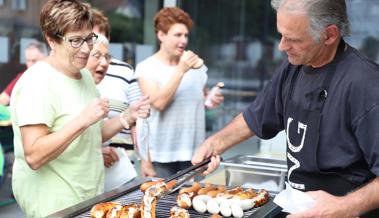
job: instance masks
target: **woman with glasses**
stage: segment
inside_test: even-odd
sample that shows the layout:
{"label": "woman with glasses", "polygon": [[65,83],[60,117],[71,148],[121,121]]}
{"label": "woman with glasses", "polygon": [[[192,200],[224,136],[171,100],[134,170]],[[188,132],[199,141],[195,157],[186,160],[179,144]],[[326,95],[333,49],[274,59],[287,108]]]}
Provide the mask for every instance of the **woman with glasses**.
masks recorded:
{"label": "woman with glasses", "polygon": [[103,192],[104,184],[104,171],[101,144],[122,129],[124,125],[132,125],[138,116],[146,117],[149,113],[148,99],[133,109],[128,108],[121,116],[103,121],[109,110],[109,103],[107,99],[100,99],[89,70],[82,70],[86,65],[97,36],[92,31],[92,11],[89,5],[78,0],[50,0],[43,6],[40,17],[40,23],[43,34],[51,50],[50,55],[43,61],[38,62],[26,71],[15,86],[11,99],[11,114],[14,133],[15,158],[12,182],[15,198],[27,217],[44,217],[50,214],[93,197]]}

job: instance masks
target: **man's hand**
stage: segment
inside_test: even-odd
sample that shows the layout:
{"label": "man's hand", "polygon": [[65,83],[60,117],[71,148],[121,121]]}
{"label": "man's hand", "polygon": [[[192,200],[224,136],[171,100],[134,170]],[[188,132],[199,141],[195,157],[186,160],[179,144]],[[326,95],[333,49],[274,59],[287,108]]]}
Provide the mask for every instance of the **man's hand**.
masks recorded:
{"label": "man's hand", "polygon": [[288,215],[287,218],[355,218],[356,216],[354,212],[349,206],[349,202],[346,202],[343,197],[339,197],[331,195],[324,191],[313,191],[311,192],[305,192],[308,194],[315,200],[315,206],[307,211],[300,213]]}
{"label": "man's hand", "polygon": [[141,160],[141,176],[144,177],[156,177],[157,175],[151,162],[152,161]]}
{"label": "man's hand", "polygon": [[109,167],[113,166],[115,162],[119,161],[119,158],[116,152],[115,148],[108,146],[104,147],[102,147],[102,151],[104,162],[105,167],[109,168]]}
{"label": "man's hand", "polygon": [[214,153],[213,147],[213,142],[210,137],[201,145],[200,146],[197,150],[191,161],[194,165],[199,163],[206,159],[210,158],[211,156],[211,161],[208,165],[208,166],[207,170],[203,172],[204,177],[205,176],[209,174],[218,168],[220,164],[220,156]]}

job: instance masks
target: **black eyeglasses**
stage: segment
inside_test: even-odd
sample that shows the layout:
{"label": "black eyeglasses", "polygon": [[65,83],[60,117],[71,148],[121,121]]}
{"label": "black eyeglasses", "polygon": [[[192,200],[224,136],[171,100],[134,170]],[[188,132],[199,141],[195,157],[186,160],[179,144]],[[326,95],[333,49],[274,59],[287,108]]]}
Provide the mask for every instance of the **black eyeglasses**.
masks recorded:
{"label": "black eyeglasses", "polygon": [[109,63],[111,62],[111,58],[112,58],[110,54],[102,54],[98,52],[91,55],[91,57],[92,57],[98,61],[100,61],[101,57],[105,57],[104,58],[108,64]]}
{"label": "black eyeglasses", "polygon": [[57,36],[61,38],[68,43],[70,43],[71,47],[76,48],[78,48],[82,46],[84,42],[86,42],[88,46],[93,46],[96,41],[98,37],[95,33],[91,33],[85,38],[79,37],[79,36],[68,38],[60,34],[57,34]]}

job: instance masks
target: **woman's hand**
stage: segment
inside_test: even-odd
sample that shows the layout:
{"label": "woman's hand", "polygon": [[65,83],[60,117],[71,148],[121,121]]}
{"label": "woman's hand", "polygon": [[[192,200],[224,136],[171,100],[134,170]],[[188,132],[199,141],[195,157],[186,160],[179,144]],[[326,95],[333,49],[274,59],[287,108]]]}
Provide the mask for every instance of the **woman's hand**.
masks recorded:
{"label": "woman's hand", "polygon": [[78,117],[78,118],[83,121],[83,122],[86,128],[97,122],[107,117],[109,110],[109,103],[108,99],[102,98],[96,98],[82,111]]}
{"label": "woman's hand", "polygon": [[144,177],[156,177],[157,175],[151,162],[152,161],[142,160],[141,161],[141,176]]}
{"label": "woman's hand", "polygon": [[184,51],[180,59],[177,67],[180,72],[184,73],[191,69],[192,68],[198,68],[202,66],[197,66],[200,59],[196,54],[189,50],[188,51]]}
{"label": "woman's hand", "polygon": [[221,91],[221,87],[219,85],[215,85],[210,91],[208,91],[206,98],[205,105],[208,109],[212,109],[217,107],[224,101],[224,97]]}
{"label": "woman's hand", "polygon": [[107,147],[102,147],[102,151],[104,163],[105,167],[109,168],[109,167],[113,166],[115,162],[119,161],[119,158],[114,147],[106,146]]}
{"label": "woman's hand", "polygon": [[131,126],[136,123],[137,118],[148,118],[150,115],[150,108],[151,110],[150,101],[150,97],[148,96],[143,96],[137,101],[136,101],[129,105],[129,107],[121,114],[123,115],[125,120],[128,122],[129,126]]}

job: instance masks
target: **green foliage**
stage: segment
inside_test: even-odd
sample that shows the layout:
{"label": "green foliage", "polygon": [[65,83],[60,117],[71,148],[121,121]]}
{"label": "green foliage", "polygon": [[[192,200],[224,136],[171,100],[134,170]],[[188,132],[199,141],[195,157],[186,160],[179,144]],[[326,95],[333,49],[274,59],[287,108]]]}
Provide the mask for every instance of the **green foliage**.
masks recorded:
{"label": "green foliage", "polygon": [[111,41],[114,42],[121,42],[119,43],[127,42],[142,43],[143,37],[143,30],[142,26],[143,24],[141,19],[137,19],[129,18],[123,15],[113,12],[107,13],[107,14],[111,27]]}

